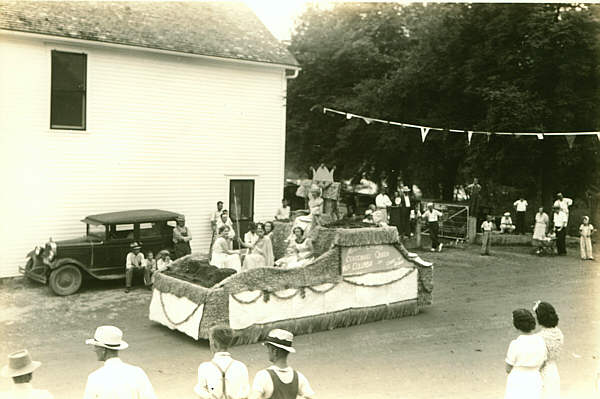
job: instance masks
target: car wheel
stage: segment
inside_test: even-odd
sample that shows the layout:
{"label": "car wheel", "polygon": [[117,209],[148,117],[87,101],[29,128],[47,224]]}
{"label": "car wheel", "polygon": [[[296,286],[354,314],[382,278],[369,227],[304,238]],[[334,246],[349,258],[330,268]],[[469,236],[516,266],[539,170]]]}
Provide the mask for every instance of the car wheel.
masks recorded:
{"label": "car wheel", "polygon": [[57,269],[52,271],[50,275],[49,283],[52,290],[55,294],[63,296],[71,295],[80,289],[82,282],[82,275],[80,270],[77,266],[70,264],[61,266]]}

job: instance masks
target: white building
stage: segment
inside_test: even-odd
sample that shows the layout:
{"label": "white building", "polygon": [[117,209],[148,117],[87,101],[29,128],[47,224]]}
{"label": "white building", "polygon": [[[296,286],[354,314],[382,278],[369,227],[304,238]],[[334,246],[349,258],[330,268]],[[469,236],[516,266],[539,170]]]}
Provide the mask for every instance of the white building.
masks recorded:
{"label": "white building", "polygon": [[208,252],[211,235],[209,217],[221,199],[227,209],[233,206],[234,188],[243,211],[240,219],[268,220],[274,215],[283,194],[287,79],[295,76],[299,68],[296,60],[268,31],[247,7],[239,3],[175,2],[16,2],[0,2],[0,158],[2,174],[0,277],[17,275],[27,253],[36,245],[43,245],[50,236],[55,240],[78,237],[85,233],[85,225],[79,221],[88,214],[132,209],[155,208],[184,213],[193,234],[192,252]]}

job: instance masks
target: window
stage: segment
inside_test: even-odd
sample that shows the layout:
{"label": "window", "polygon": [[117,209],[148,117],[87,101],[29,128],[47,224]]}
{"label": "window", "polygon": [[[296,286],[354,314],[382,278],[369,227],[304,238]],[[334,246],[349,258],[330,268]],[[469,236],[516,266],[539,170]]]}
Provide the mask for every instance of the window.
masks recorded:
{"label": "window", "polygon": [[51,120],[50,125],[51,129],[60,129],[85,130],[86,126],[86,78],[87,54],[65,52],[52,50],[51,83]]}

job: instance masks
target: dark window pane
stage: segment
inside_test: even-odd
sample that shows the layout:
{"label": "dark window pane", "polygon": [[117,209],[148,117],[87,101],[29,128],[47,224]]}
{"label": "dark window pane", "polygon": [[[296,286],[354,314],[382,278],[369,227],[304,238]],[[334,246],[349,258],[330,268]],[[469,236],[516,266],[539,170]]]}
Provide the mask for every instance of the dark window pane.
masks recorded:
{"label": "dark window pane", "polygon": [[74,128],[85,129],[86,69],[86,54],[69,53],[58,51],[52,51],[52,68],[51,117],[51,127],[56,128]]}
{"label": "dark window pane", "polygon": [[84,118],[83,111],[84,97],[83,93],[63,91],[54,91],[52,98],[52,108],[51,112],[52,116],[52,127],[84,127]]}
{"label": "dark window pane", "polygon": [[56,90],[81,90],[85,89],[85,54],[80,54],[59,52],[55,51],[52,58],[52,87]]}

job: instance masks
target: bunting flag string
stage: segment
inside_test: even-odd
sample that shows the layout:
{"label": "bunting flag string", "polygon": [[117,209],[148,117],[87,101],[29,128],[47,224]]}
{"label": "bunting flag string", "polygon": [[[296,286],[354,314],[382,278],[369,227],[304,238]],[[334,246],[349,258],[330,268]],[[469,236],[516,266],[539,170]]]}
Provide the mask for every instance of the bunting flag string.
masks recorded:
{"label": "bunting flag string", "polygon": [[375,122],[398,126],[405,128],[411,128],[420,129],[422,142],[424,142],[430,131],[447,131],[453,133],[467,133],[468,145],[470,145],[473,134],[482,134],[487,135],[488,143],[492,135],[524,136],[537,137],[538,140],[542,140],[546,137],[555,136],[565,136],[569,147],[572,148],[575,136],[596,135],[600,141],[600,131],[578,132],[550,132],[546,133],[532,132],[495,132],[477,131],[457,129],[449,129],[423,126],[414,124],[399,122],[384,120],[368,116],[360,115],[325,107],[323,107],[323,113],[333,113],[345,116],[349,120],[353,118],[362,119],[368,126]]}

